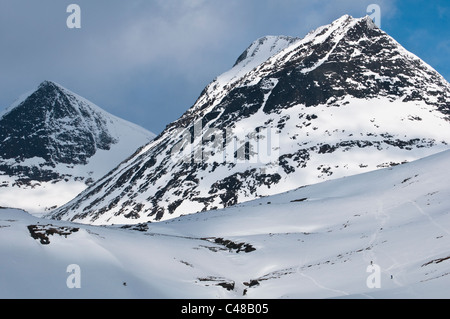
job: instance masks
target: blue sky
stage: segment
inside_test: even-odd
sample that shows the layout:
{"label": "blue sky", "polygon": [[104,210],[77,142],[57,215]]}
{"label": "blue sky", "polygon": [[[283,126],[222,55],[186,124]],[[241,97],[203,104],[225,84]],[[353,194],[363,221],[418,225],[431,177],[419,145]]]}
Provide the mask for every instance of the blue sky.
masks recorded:
{"label": "blue sky", "polygon": [[[0,0],[0,109],[7,107],[21,94],[32,89],[44,80],[52,80],[85,97],[111,113],[138,124],[156,133],[160,132],[167,124],[181,116],[195,101],[205,86],[217,76],[230,68],[238,57],[253,40],[266,35],[285,35],[303,37],[311,30],[331,22],[344,14],[360,17],[365,15],[368,4],[378,4],[381,9],[381,27],[407,49],[421,58],[450,81],[450,0],[427,1],[371,0],[367,1],[333,0],[144,0],[39,0]],[[81,9],[81,29],[67,29],[67,5],[77,3]]]}

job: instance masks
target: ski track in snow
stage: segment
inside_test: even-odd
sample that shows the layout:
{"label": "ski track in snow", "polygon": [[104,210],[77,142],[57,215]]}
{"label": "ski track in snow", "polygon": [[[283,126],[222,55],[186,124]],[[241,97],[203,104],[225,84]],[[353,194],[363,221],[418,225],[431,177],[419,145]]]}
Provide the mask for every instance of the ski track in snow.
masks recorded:
{"label": "ski track in snow", "polygon": [[437,227],[437,228],[450,235],[450,231],[434,220],[430,214],[425,212],[417,203],[416,201],[409,200],[408,202],[412,204],[416,209],[430,221],[430,223]]}
{"label": "ski track in snow", "polygon": [[351,295],[348,292],[331,288],[325,286],[321,284],[315,279],[312,277],[301,272],[299,274],[303,277],[304,277],[311,281],[318,287],[321,289],[329,291],[336,293],[340,295]]}

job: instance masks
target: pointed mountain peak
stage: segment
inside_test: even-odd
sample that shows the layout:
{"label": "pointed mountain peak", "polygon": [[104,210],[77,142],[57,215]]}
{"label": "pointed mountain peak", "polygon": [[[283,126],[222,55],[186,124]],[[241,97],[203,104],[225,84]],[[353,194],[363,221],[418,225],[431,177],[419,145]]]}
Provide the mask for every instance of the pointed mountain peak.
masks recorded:
{"label": "pointed mountain peak", "polygon": [[375,34],[368,31],[371,31],[376,30],[381,31],[381,29],[375,24],[373,20],[370,16],[366,15],[366,16],[357,19],[353,19],[354,23],[352,24],[351,28],[355,28],[356,27],[361,29],[365,34],[369,36]]}
{"label": "pointed mountain peak", "polygon": [[[42,92],[47,95],[57,96],[59,94],[68,95],[72,95],[76,96],[77,95],[63,86],[53,81],[45,80],[38,85],[38,87],[35,92]],[[78,95],[77,98],[79,98]]]}
{"label": "pointed mountain peak", "polygon": [[52,81],[43,81],[32,91],[23,95],[7,109],[0,118],[0,178],[4,181],[0,190],[0,206],[16,207],[41,212],[46,207],[58,206],[68,201],[95,179],[102,176],[143,145],[147,143],[153,138],[154,134],[138,126],[110,114],[95,104]]}
{"label": "pointed mountain peak", "polygon": [[35,157],[43,158],[49,166],[53,163],[78,164],[86,164],[88,159],[94,155],[98,150],[108,150],[118,142],[119,138],[111,127],[112,123],[121,122],[117,125],[128,125],[132,123],[120,120],[89,101],[54,82],[46,80],[39,84],[36,90],[14,103],[1,118],[0,127],[1,127],[0,138],[7,141],[0,146],[0,154],[3,158],[23,160]]}
{"label": "pointed mountain peak", "polygon": [[50,81],[46,80],[42,82],[37,86],[27,92],[23,94],[19,97],[11,104],[2,111],[0,113],[0,119],[8,115],[12,111],[23,104],[25,101],[39,93],[37,92],[47,92],[46,95],[49,92],[53,91],[57,88],[64,89],[62,86],[52,81]]}
{"label": "pointed mountain peak", "polygon": [[365,16],[360,18],[356,18],[348,14],[345,14],[331,23],[330,26],[339,26],[344,28],[353,26],[353,25],[361,23],[367,23],[365,24],[375,25],[373,22],[372,18],[369,18],[371,17],[367,15]]}
{"label": "pointed mountain peak", "polygon": [[61,87],[60,85],[52,81],[46,80],[45,80],[39,84],[38,88],[45,87]]}
{"label": "pointed mountain peak", "polygon": [[72,93],[72,92],[61,85],[53,81],[45,80],[44,81],[40,83],[35,91],[35,92],[43,90],[50,92],[56,90],[60,92],[68,92]]}
{"label": "pointed mountain peak", "polygon": [[375,35],[375,33],[369,33],[373,30],[378,28],[369,16],[359,18],[355,18],[346,14],[327,25],[318,28],[312,31],[303,38],[288,36],[264,36],[252,42],[249,46],[238,58],[230,71],[226,72],[219,77],[219,82],[230,84],[230,79],[235,80],[246,73],[289,47],[295,47],[303,43],[307,43],[311,41],[315,43],[334,39],[338,41],[347,33],[351,33],[358,34],[360,38],[364,34],[369,38]]}
{"label": "pointed mountain peak", "polygon": [[306,36],[301,40],[306,41],[312,38],[317,37],[321,38],[326,37],[330,35],[343,35],[347,33],[351,30],[356,29],[360,30],[360,34],[364,33],[370,38],[373,34],[368,34],[368,32],[374,29],[379,29],[375,24],[371,18],[367,15],[361,18],[355,18],[347,14],[335,20],[331,23],[327,25],[322,26],[312,31]]}
{"label": "pointed mountain peak", "polygon": [[48,80],[44,80],[35,88],[22,96],[6,109],[2,115],[3,117],[9,115],[10,117],[13,110],[21,109],[21,113],[27,114],[32,113],[37,120],[36,116],[41,112],[40,116],[62,118],[66,116],[73,116],[77,115],[83,117],[95,114],[109,116],[111,115],[100,107],[56,82]]}

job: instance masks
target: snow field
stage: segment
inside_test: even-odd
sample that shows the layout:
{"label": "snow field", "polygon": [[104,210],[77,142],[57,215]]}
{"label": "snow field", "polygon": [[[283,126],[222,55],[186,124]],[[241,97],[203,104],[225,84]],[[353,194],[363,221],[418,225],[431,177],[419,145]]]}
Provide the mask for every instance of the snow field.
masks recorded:
{"label": "snow field", "polygon": [[[13,209],[0,209],[0,254],[4,256],[0,270],[0,297],[5,298],[25,297],[35,298],[305,298],[449,298],[450,250],[450,206],[446,167],[450,153],[446,151],[411,163],[354,176],[333,180],[241,204],[225,209],[184,216],[158,223],[147,223],[148,230],[140,231],[113,226],[94,226],[41,219]],[[50,244],[44,245],[30,236],[27,226],[39,224],[80,228],[66,237],[55,234],[49,236]],[[68,289],[66,282],[69,275],[65,269],[72,264],[80,265],[81,272],[81,288]],[[371,263],[380,267],[379,288],[369,288],[366,281],[373,274],[366,269]],[[255,250],[246,252],[226,247],[219,242],[214,242],[217,238],[251,245]]]}

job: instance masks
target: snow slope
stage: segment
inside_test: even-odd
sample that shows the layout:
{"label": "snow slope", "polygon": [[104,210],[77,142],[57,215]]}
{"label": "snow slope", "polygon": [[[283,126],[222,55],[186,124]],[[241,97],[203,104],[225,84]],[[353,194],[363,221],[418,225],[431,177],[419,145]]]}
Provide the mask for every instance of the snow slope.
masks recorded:
{"label": "snow slope", "polygon": [[[450,150],[413,162],[358,175],[328,181],[219,210],[183,216],[168,221],[130,226],[96,226],[36,218],[22,211],[7,209],[0,209],[0,298],[322,298],[450,298],[450,192],[448,163],[450,159]],[[73,264],[80,266],[80,288],[67,288],[67,267]],[[45,245],[30,236],[29,226],[37,233],[53,232]],[[372,282],[373,271],[369,266],[380,268],[379,278]],[[379,283],[379,288],[373,288],[372,283]]]}

